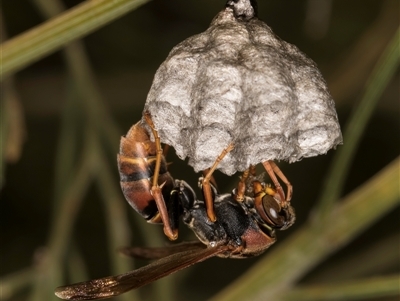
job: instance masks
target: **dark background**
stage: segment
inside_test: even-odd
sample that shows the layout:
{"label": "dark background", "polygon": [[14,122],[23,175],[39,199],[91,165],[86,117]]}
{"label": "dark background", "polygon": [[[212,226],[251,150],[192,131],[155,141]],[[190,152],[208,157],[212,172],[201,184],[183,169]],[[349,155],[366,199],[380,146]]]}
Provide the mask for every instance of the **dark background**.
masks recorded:
{"label": "dark background", "polygon": [[[15,85],[24,112],[26,136],[20,159],[6,166],[5,185],[1,190],[0,219],[2,234],[0,249],[1,263],[0,271],[2,276],[18,271],[33,264],[35,258],[47,241],[52,216],[54,187],[54,166],[61,114],[68,89],[65,63],[61,52],[57,52],[21,71],[15,76]],[[83,41],[107,108],[119,126],[122,135],[139,119],[154,73],[173,46],[189,36],[204,31],[225,2],[213,0],[154,0],[86,37]],[[336,103],[340,122],[343,126],[354,105],[361,99],[368,76],[377,60],[398,26],[398,0],[334,0],[326,18],[310,24],[310,1],[265,1],[259,1],[259,18],[266,22],[280,38],[296,45],[317,63],[326,79]],[[399,155],[399,72],[386,89],[364,134],[345,186],[344,195],[356,188]],[[88,266],[91,278],[110,274],[106,252],[104,215],[97,190],[94,186],[88,193],[76,223],[74,237]],[[305,159],[294,164],[280,164],[281,168],[294,186],[293,202],[298,217],[295,227],[277,235],[282,241],[306,220],[317,197],[332,156],[331,150],[326,156]],[[212,259],[191,269],[185,274],[183,289],[179,290],[180,300],[201,300],[212,295],[255,263],[256,259],[227,262],[219,259]],[[318,275],[341,260],[394,237],[398,240],[398,208],[309,274],[303,281],[315,282]],[[14,0],[1,2],[7,35],[12,38],[44,21],[31,1]],[[170,152],[168,161],[172,161],[171,172],[174,177],[186,180],[195,187],[199,175]],[[145,233],[135,233],[135,225],[144,221],[127,205],[134,235],[133,245],[143,244]],[[217,173],[217,180],[222,191],[228,191],[236,185],[239,175],[229,177]],[[372,275],[399,271],[399,260],[367,274]],[[110,154],[109,158],[118,183],[117,169],[114,156]],[[9,300],[26,300],[30,293],[24,292]],[[63,1],[69,8],[81,1]],[[193,238],[183,228],[181,238]],[[114,146],[117,153],[118,140]],[[150,290],[144,290],[143,297]]]}

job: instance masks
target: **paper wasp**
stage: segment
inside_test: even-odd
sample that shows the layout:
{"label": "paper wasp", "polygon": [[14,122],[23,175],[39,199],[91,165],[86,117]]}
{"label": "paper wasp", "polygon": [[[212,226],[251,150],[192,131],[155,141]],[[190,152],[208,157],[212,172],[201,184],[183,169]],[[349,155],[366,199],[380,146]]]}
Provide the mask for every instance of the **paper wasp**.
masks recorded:
{"label": "paper wasp", "polygon": [[[246,171],[241,178],[237,188],[230,193],[220,194],[212,181],[212,173],[223,158],[232,148],[231,144],[222,152],[204,178],[200,178],[199,184],[202,189],[204,201],[197,198],[193,189],[184,180],[173,180],[167,171],[158,136],[150,120],[148,123],[154,134],[155,142],[151,142],[147,134],[139,143],[138,135],[135,136],[137,140],[126,143],[125,139],[129,139],[131,130],[121,144],[121,151],[118,159],[121,175],[121,184],[125,195],[133,207],[149,221],[164,221],[164,232],[177,234],[178,219],[181,215],[183,221],[196,235],[200,241],[172,245],[164,248],[133,248],[123,250],[126,255],[157,260],[148,265],[124,274],[97,279],[56,288],[56,296],[66,300],[90,300],[108,298],[145,285],[168,275],[214,256],[226,258],[245,258],[259,255],[273,244],[276,240],[275,230],[283,230],[291,226],[295,220],[295,213],[288,200],[277,189],[265,184],[256,177],[253,167]],[[210,221],[207,201],[207,197],[211,198],[215,221]],[[133,188],[126,188],[125,182],[133,181]],[[126,158],[128,151],[136,157]],[[144,128],[139,126],[142,134],[147,132]],[[163,202],[161,210],[157,198]],[[276,165],[270,163],[271,168],[275,171]],[[138,124],[133,126],[134,131],[138,130]],[[158,181],[157,167],[160,171]],[[166,220],[170,229],[166,229]],[[133,145],[136,150],[129,150]],[[149,181],[153,178],[152,187]]]}

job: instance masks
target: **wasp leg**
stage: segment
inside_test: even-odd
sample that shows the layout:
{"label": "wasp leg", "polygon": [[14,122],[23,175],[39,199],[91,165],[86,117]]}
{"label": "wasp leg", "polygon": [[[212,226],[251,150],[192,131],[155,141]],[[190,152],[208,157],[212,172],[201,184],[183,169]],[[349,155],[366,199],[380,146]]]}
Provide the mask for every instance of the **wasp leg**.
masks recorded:
{"label": "wasp leg", "polygon": [[[216,181],[212,174],[211,175],[209,179],[209,182],[213,185],[214,185],[215,188],[218,188]],[[209,168],[207,169],[206,169],[202,171],[203,175],[203,179],[205,178],[210,171],[211,169]]]}
{"label": "wasp leg", "polygon": [[248,183],[245,183],[249,180],[249,176],[251,176],[252,179],[254,179],[256,175],[256,170],[254,165],[250,165],[248,169],[244,171],[243,175],[241,176],[236,190],[235,199],[240,202],[243,201],[246,190],[246,189],[250,188],[248,186]]}
{"label": "wasp leg", "polygon": [[[272,161],[266,161],[262,163],[263,165],[270,177],[273,182],[276,189],[281,198],[281,202],[288,203],[289,203],[292,197],[293,189],[293,187],[286,177],[276,164]],[[276,175],[284,182],[287,187],[287,194],[285,199],[285,194],[276,176]]]}
{"label": "wasp leg", "polygon": [[163,155],[165,158],[169,150],[170,146],[171,145],[165,144],[164,143]]}
{"label": "wasp leg", "polygon": [[164,184],[160,185],[158,184],[158,180],[161,162],[162,157],[163,153],[161,146],[160,138],[152,120],[149,112],[145,112],[144,115],[145,120],[152,132],[155,140],[156,148],[156,163],[154,171],[153,180],[151,191],[155,201],[163,223],[164,225],[164,232],[167,237],[171,240],[176,240],[178,236],[178,229],[172,229],[171,224],[169,218],[168,211],[161,191]]}
{"label": "wasp leg", "polygon": [[214,207],[212,193],[210,185],[210,180],[211,182],[213,178],[212,175],[215,170],[220,162],[234,147],[233,143],[230,143],[227,148],[225,148],[217,158],[213,165],[207,172],[201,183],[205,200],[205,203],[207,211],[207,215],[209,219],[213,222],[217,221],[216,220],[216,216],[214,211]]}
{"label": "wasp leg", "polygon": [[250,171],[251,166],[250,165],[249,169],[245,170],[240,178],[240,180],[238,183],[237,189],[236,190],[235,197],[236,201],[242,202],[243,201],[246,188],[246,180],[248,179]]}

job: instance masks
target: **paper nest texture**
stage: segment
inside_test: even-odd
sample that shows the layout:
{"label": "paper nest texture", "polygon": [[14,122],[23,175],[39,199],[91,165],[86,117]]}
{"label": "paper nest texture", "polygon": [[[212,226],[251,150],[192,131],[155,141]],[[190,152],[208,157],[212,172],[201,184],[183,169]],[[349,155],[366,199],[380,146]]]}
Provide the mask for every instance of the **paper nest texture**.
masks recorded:
{"label": "paper nest texture", "polygon": [[[145,110],[149,111],[162,142],[173,146],[181,159],[189,158],[189,163],[196,172],[210,168],[223,149],[233,142],[235,147],[218,166],[219,170],[229,175],[268,160],[285,160],[293,163],[303,158],[325,154],[328,150],[343,142],[334,102],[323,78],[315,63],[296,47],[282,40],[273,33],[270,27],[256,17],[249,18],[238,16],[234,1],[227,1],[233,3],[218,14],[205,32],[191,37],[175,46],[157,71],[146,101]],[[238,0],[237,4],[250,4],[250,0]]]}

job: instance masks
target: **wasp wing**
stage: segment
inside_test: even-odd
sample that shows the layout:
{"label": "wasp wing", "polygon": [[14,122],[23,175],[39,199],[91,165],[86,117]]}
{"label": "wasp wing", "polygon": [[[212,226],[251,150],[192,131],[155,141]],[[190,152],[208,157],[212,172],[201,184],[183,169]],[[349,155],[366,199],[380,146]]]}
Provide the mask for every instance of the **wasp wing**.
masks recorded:
{"label": "wasp wing", "polygon": [[97,279],[56,288],[55,293],[57,297],[66,300],[95,300],[113,297],[148,284],[154,281],[192,265],[229,250],[229,246],[218,246],[214,247],[187,251],[177,253],[163,258],[143,267],[124,274]]}
{"label": "wasp wing", "polygon": [[160,259],[169,256],[173,254],[191,250],[205,249],[207,247],[199,241],[193,241],[191,242],[185,242],[174,244],[168,245],[164,247],[152,247],[154,248],[148,247],[124,247],[119,249],[119,252],[127,256],[131,257],[151,260]]}

